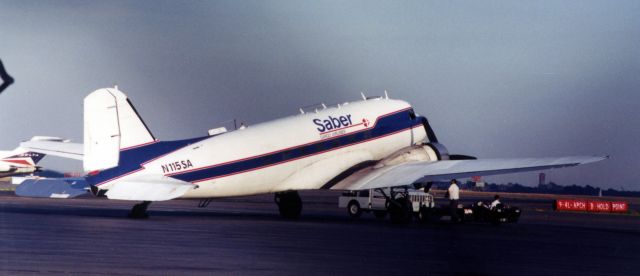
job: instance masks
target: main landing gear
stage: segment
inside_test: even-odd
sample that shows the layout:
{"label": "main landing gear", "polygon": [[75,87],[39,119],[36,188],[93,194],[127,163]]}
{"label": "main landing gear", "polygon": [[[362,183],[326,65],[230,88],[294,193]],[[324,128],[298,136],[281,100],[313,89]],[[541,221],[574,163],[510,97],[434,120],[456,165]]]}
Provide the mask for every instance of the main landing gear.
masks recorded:
{"label": "main landing gear", "polygon": [[386,206],[392,223],[397,224],[407,224],[412,220],[413,210],[412,203],[409,199],[408,191],[405,186],[404,188],[390,188],[390,195],[386,195],[382,189],[378,190],[383,194],[387,200]]}
{"label": "main landing gear", "polygon": [[302,201],[297,191],[287,191],[285,192],[280,192],[275,194],[275,201],[278,206],[279,210],[281,216],[288,219],[296,219],[300,216],[302,209]]}
{"label": "main landing gear", "polygon": [[401,198],[388,202],[390,203],[388,209],[390,216],[391,222],[395,224],[408,224],[411,220],[413,215],[412,210],[411,202],[405,198]]}
{"label": "main landing gear", "polygon": [[150,205],[151,201],[142,201],[144,202],[134,205],[128,215],[129,218],[139,219],[143,218],[147,218],[149,217],[147,212],[146,212],[149,205]]}

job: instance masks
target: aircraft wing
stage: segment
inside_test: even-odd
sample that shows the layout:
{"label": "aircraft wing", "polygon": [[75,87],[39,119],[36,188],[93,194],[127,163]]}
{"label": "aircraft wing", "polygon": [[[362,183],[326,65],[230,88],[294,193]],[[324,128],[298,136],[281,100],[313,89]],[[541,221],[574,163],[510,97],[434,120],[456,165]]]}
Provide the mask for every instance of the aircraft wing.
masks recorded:
{"label": "aircraft wing", "polygon": [[148,201],[162,201],[169,200],[180,197],[190,190],[198,188],[198,186],[191,183],[160,175],[142,175],[140,176],[120,181],[111,185],[105,195],[110,199],[123,200]]}
{"label": "aircraft wing", "polygon": [[44,154],[79,160],[83,160],[84,153],[83,144],[77,143],[64,142],[56,141],[27,141],[20,143],[20,147],[21,147],[30,151],[36,152]]}
{"label": "aircraft wing", "polygon": [[392,166],[377,168],[373,166],[365,168],[336,183],[329,189],[348,190],[359,190],[410,185],[420,179],[420,182],[449,180],[455,178],[464,178],[474,176],[483,176],[550,169],[574,166],[600,161],[609,158],[596,156],[573,156],[571,157],[543,158],[492,159],[466,160],[452,160],[409,162]]}

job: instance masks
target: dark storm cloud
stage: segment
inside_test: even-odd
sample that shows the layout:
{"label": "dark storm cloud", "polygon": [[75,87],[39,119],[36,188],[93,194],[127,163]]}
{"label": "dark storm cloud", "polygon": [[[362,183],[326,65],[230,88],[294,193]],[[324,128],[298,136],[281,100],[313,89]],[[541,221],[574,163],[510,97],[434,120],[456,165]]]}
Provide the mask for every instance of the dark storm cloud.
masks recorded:
{"label": "dark storm cloud", "polygon": [[[418,112],[428,116],[438,135],[451,152],[488,157],[547,156],[589,154],[611,154],[613,159],[584,167],[550,172],[548,179],[564,184],[582,184],[637,189],[634,180],[640,178],[638,155],[640,95],[637,91],[640,59],[640,5],[634,1],[498,2],[405,2],[187,1],[119,1],[97,2],[73,1],[3,1],[0,5],[0,57],[19,81],[0,97],[0,145],[6,149],[35,134],[48,134],[82,140],[82,98],[92,90],[116,84],[128,94],[156,136],[165,140],[201,135],[223,121],[235,118],[250,124],[296,113],[299,106],[322,102],[333,103],[359,99],[359,92],[378,95],[387,88],[392,96],[410,101]],[[503,181],[535,182],[535,174],[494,178]]]}

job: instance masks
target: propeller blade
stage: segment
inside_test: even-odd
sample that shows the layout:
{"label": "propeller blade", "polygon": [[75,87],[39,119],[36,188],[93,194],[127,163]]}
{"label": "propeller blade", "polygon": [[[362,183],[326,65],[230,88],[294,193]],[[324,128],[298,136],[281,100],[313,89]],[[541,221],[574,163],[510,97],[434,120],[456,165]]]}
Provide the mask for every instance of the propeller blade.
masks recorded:
{"label": "propeller blade", "polygon": [[424,127],[427,134],[427,136],[429,140],[429,142],[436,143],[438,142],[438,140],[426,117],[423,117],[422,120],[423,127]]}
{"label": "propeller blade", "polygon": [[449,160],[476,160],[477,158],[477,157],[466,155],[456,154],[453,154],[449,155]]}

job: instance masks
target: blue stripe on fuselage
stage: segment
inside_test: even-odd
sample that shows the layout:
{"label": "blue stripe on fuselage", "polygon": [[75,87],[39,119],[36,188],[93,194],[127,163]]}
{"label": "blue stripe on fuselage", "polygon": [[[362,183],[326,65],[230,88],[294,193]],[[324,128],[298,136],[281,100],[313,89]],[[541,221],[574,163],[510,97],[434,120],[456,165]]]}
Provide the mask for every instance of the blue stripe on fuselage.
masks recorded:
{"label": "blue stripe on fuselage", "polygon": [[378,138],[390,134],[409,129],[422,124],[420,118],[411,120],[407,110],[384,117],[378,120],[375,128],[336,138],[324,140],[319,142],[290,149],[263,156],[248,159],[223,165],[217,166],[171,175],[171,177],[188,182],[196,182],[235,174],[290,161],[320,153]]}
{"label": "blue stripe on fuselage", "polygon": [[101,171],[95,175],[90,175],[86,177],[87,181],[92,185],[100,184],[104,182],[132,172],[142,168],[141,164],[163,155],[208,138],[208,136],[176,141],[159,142],[144,146],[121,151],[119,159],[119,165],[114,168]]}

